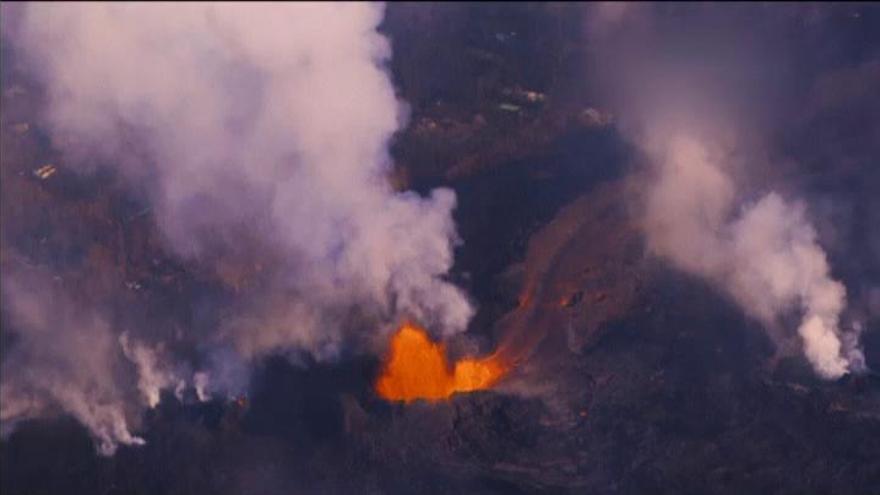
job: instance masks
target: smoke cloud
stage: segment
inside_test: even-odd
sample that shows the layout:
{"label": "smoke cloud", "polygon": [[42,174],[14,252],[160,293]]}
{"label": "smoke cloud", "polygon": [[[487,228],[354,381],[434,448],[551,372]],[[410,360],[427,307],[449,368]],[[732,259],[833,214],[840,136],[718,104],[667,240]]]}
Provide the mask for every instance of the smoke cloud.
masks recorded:
{"label": "smoke cloud", "polygon": [[383,13],[380,5],[354,4],[190,4],[176,6],[172,17],[164,5],[29,6],[17,38],[25,54],[40,68],[50,97],[47,119],[66,153],[92,165],[100,158],[121,168],[130,178],[149,182],[160,225],[170,245],[181,255],[197,257],[219,249],[243,249],[241,236],[256,236],[258,244],[280,251],[286,269],[280,281],[298,294],[295,299],[318,311],[359,301],[412,312],[452,332],[464,328],[472,310],[459,290],[441,280],[452,264],[451,245],[456,236],[450,214],[456,199],[450,190],[436,190],[430,198],[392,191],[384,178],[388,167],[387,141],[401,124],[402,110],[384,67],[391,53],[386,39],[375,31]]}
{"label": "smoke cloud", "polygon": [[797,329],[804,353],[819,376],[830,379],[864,369],[864,358],[858,346],[858,330],[841,328],[841,318],[846,306],[846,288],[834,278],[803,202],[789,199],[757,182],[773,178],[775,172],[788,166],[770,152],[768,124],[785,113],[785,98],[776,99],[780,86],[798,87],[786,74],[784,44],[775,38],[795,16],[785,9],[762,13],[759,19],[748,18],[756,13],[745,8],[727,12],[696,8],[684,13],[658,6],[599,5],[595,7],[588,23],[597,53],[594,61],[602,72],[609,102],[619,116],[622,131],[640,148],[647,164],[640,206],[649,250],[684,271],[709,280],[775,334],[783,326],[787,316],[798,312],[802,317]]}
{"label": "smoke cloud", "polygon": [[[224,4],[33,4],[24,5],[18,22],[4,25],[19,57],[45,88],[48,100],[42,122],[68,165],[85,171],[100,166],[112,167],[148,198],[166,246],[181,259],[221,272],[229,263],[260,267],[260,286],[233,303],[234,313],[207,337],[213,352],[232,352],[231,362],[244,362],[270,352],[302,349],[321,359],[335,359],[347,345],[370,346],[401,316],[416,318],[445,335],[464,330],[474,311],[463,292],[443,278],[452,265],[456,233],[451,213],[457,201],[452,190],[435,189],[429,197],[393,190],[385,177],[389,168],[388,141],[406,119],[406,106],[397,99],[385,67],[391,54],[388,41],[376,31],[384,13],[381,5],[364,3]],[[156,406],[160,390],[193,379],[199,399],[242,380],[238,368],[196,370],[196,374],[171,371],[189,368],[185,364],[163,362],[161,347],[94,319],[85,323],[59,322],[44,310],[48,301],[39,291],[26,292],[11,285],[4,303],[16,316],[23,337],[3,363],[26,359],[30,366],[25,381],[4,377],[4,398],[13,385],[40,400],[53,400],[86,424],[107,454],[118,444],[140,444],[124,420],[108,362],[121,356],[133,363],[139,375],[137,388],[145,406]],[[90,359],[52,338],[62,333],[76,345],[88,346]],[[78,385],[93,379],[95,389]]]}

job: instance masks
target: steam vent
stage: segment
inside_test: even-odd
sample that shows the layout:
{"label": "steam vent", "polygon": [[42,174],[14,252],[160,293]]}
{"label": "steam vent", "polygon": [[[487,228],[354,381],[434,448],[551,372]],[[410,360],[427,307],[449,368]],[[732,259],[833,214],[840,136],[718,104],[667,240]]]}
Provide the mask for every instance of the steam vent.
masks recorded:
{"label": "steam vent", "polygon": [[0,495],[568,494],[880,495],[880,31],[880,3],[658,3],[92,2],[1,2],[0,7]]}

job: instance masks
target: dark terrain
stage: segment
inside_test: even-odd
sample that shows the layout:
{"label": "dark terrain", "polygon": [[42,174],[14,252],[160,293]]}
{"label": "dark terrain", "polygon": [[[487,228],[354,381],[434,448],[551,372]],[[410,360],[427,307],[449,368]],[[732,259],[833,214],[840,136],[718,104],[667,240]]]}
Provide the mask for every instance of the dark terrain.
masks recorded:
{"label": "dark terrain", "polygon": [[[874,374],[847,376],[834,383],[817,379],[802,356],[779,356],[761,327],[706,283],[677,272],[647,254],[626,202],[627,178],[639,158],[598,108],[588,83],[583,24],[560,5],[390,4],[384,28],[394,44],[392,72],[401,97],[412,105],[411,124],[394,139],[395,185],[423,192],[442,184],[454,188],[459,200],[455,216],[462,240],[451,277],[475,299],[479,312],[468,330],[488,352],[508,328],[520,326],[544,335],[529,359],[495,390],[456,396],[448,402],[401,405],[382,402],[371,389],[379,358],[359,355],[333,364],[270,358],[259,364],[245,401],[180,402],[169,393],[143,420],[144,447],[122,447],[114,457],[98,457],[86,430],[69,417],[25,422],[0,443],[0,490],[3,494],[450,493],[880,494],[880,379]],[[2,267],[51,273],[79,291],[141,309],[118,318],[171,331],[182,329],[195,342],[201,329],[211,326],[232,294],[248,290],[252,267],[231,267],[226,277],[177,261],[164,252],[147,205],[110,173],[77,174],[67,169],[30,117],[41,105],[41,93],[14,64],[14,53],[4,44],[2,83]],[[804,126],[784,131],[790,155],[805,164],[799,187],[821,198],[847,197],[859,225],[836,225],[839,243],[829,246],[832,267],[858,298],[862,281],[880,281],[880,265],[869,243],[880,195],[877,95],[871,107],[839,108],[804,117]],[[848,24],[846,9],[836,19],[850,35],[856,65],[880,53],[880,8],[863,9],[858,24]],[[869,367],[880,368],[880,322],[875,315],[862,336]],[[829,160],[835,147],[848,150],[844,166],[830,166]],[[43,181],[34,172],[49,162],[58,172]],[[3,317],[2,347],[15,344]]]}

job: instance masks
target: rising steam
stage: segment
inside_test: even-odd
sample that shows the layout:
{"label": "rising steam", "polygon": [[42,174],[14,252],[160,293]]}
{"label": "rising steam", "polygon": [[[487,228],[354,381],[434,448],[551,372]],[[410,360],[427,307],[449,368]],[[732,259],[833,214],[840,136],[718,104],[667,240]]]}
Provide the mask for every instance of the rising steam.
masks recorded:
{"label": "rising steam", "polygon": [[841,329],[841,316],[846,306],[846,287],[832,278],[829,264],[802,202],[785,200],[778,192],[764,190],[752,200],[753,191],[742,186],[748,179],[779,166],[768,155],[767,122],[784,114],[780,95],[795,82],[785,79],[785,42],[781,28],[799,13],[781,9],[756,17],[753,10],[721,11],[697,8],[684,13],[649,5],[598,4],[589,18],[597,54],[595,61],[608,88],[607,97],[622,121],[621,130],[639,147],[648,163],[642,200],[644,227],[649,249],[681,270],[707,279],[729,295],[749,314],[773,331],[785,325],[783,319],[794,311],[803,315],[797,329],[805,355],[820,376],[831,379],[865,367],[856,332]]}
{"label": "rising steam", "polygon": [[778,326],[780,316],[793,309],[801,310],[803,317],[798,329],[806,355],[818,374],[826,378],[838,378],[848,371],[862,369],[863,359],[858,348],[843,345],[840,316],[845,306],[846,291],[842,284],[832,279],[824,250],[817,244],[815,231],[806,219],[804,204],[787,202],[776,193],[769,193],[753,204],[747,204],[736,212],[733,182],[713,161],[705,147],[701,143],[686,136],[672,137],[663,154],[653,157],[658,175],[655,183],[649,188],[646,207],[645,226],[650,249],[685,271],[707,278],[728,292],[748,313],[768,326]]}
{"label": "rising steam", "polygon": [[118,444],[139,445],[145,442],[131,433],[126,414],[126,396],[118,378],[120,363],[117,343],[109,324],[91,309],[85,308],[56,282],[44,273],[31,271],[27,273],[4,272],[3,287],[3,304],[10,322],[18,329],[17,338],[12,351],[4,358],[2,369],[2,388],[0,394],[0,418],[5,424],[48,413],[57,407],[76,418],[92,433],[102,454],[113,455]]}
{"label": "rising steam", "polygon": [[[457,203],[453,191],[438,188],[428,198],[392,190],[385,177],[389,167],[388,142],[406,114],[384,68],[391,54],[387,40],[375,30],[383,15],[383,6],[369,3],[279,4],[184,4],[171,7],[160,4],[28,4],[10,35],[20,57],[42,83],[49,98],[43,121],[70,166],[87,169],[101,164],[113,167],[148,196],[166,244],[178,256],[206,266],[228,259],[257,260],[266,265],[263,294],[235,304],[238,313],[209,336],[217,348],[231,349],[240,362],[275,350],[304,349],[319,358],[332,358],[347,344],[371,340],[351,333],[362,327],[382,328],[405,313],[446,334],[463,330],[474,312],[462,291],[442,279],[451,266],[456,232],[450,213]],[[118,383],[90,389],[84,381],[112,379],[109,370],[90,368],[122,353],[139,371],[138,388],[145,404],[155,406],[162,388],[181,386],[172,370],[186,368],[159,361],[152,347],[99,321],[69,326],[39,313],[48,296],[35,292],[20,297],[14,294],[3,302],[18,316],[22,335],[63,333],[73,339],[88,338],[101,344],[92,350],[98,360],[70,375],[50,367],[57,361],[73,369],[80,356],[42,348],[25,337],[13,353],[27,353],[32,371],[14,387],[42,402],[54,402],[86,424],[108,454],[120,443],[137,443],[116,408]],[[201,399],[224,376],[215,370],[202,370],[188,377]],[[4,373],[4,399],[13,392],[10,374]],[[63,381],[48,386],[44,369]]]}

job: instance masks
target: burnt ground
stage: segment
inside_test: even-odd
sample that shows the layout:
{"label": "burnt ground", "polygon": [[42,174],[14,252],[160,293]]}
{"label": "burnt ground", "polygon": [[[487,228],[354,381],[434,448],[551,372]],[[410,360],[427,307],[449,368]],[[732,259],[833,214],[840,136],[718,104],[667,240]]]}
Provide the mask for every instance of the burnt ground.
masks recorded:
{"label": "burnt ground", "polygon": [[[480,310],[469,331],[489,350],[502,332],[521,327],[541,333],[533,353],[497,390],[457,396],[444,403],[388,404],[374,396],[370,386],[379,366],[375,357],[359,356],[333,364],[273,357],[257,364],[246,403],[179,401],[169,394],[142,419],[143,448],[121,448],[113,458],[98,457],[86,431],[69,417],[27,421],[0,442],[0,492],[5,494],[312,493],[818,493],[867,494],[880,488],[880,380],[873,376],[847,377],[837,382],[820,382],[800,356],[775,356],[775,347],[759,326],[705,283],[673,271],[646,255],[624,199],[633,153],[609,124],[591,112],[590,88],[575,89],[582,76],[579,24],[553,6],[433,5],[423,9],[404,4],[389,7],[385,28],[393,37],[395,56],[391,69],[402,95],[413,106],[410,126],[395,138],[396,182],[423,192],[440,184],[455,188],[459,198],[456,220],[463,241],[452,277],[472,294]],[[107,172],[70,172],[31,117],[41,105],[40,92],[20,73],[8,70],[11,55],[4,46],[2,137],[2,267],[25,265],[57,274],[70,286],[128,309],[119,319],[183,332],[194,340],[219,317],[215,309],[249,285],[247,266],[219,274],[182,263],[165,253],[144,200]],[[878,185],[858,156],[869,156],[875,144],[868,139],[847,167],[833,169],[813,160],[805,189],[850,193],[857,214]],[[831,248],[831,257],[849,287],[877,268],[865,254]],[[878,321],[870,321],[864,339],[869,365],[880,366]],[[791,135],[794,143],[827,137],[814,125]],[[3,318],[2,347],[14,345],[14,331]],[[33,172],[51,162],[57,173],[44,181]],[[544,94],[544,101],[530,101],[527,90]]]}

